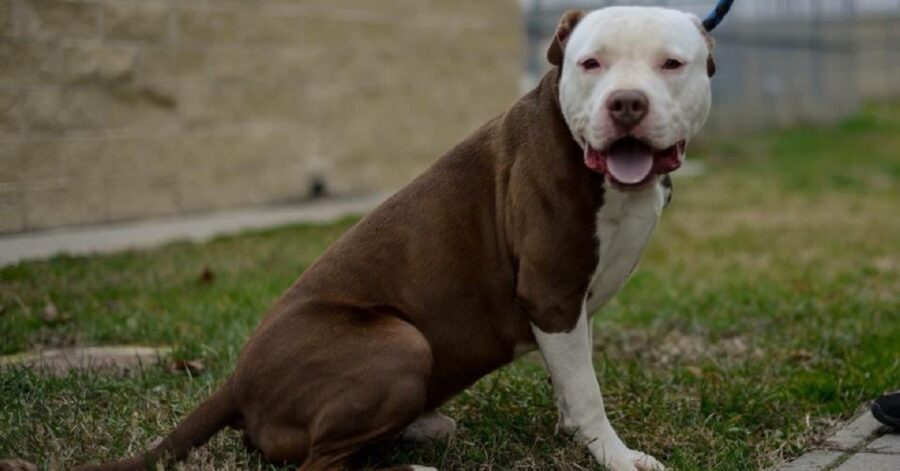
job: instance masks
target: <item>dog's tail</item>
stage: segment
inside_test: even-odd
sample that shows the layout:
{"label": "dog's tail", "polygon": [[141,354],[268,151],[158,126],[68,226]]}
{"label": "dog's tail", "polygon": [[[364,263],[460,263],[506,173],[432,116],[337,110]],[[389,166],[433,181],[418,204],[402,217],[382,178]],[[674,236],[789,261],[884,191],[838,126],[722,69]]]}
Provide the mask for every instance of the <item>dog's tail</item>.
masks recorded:
{"label": "dog's tail", "polygon": [[156,446],[150,450],[136,457],[115,462],[97,465],[89,465],[77,468],[76,471],[133,471],[150,469],[157,462],[161,460],[170,460],[179,461],[186,458],[191,449],[203,445],[215,434],[222,429],[238,420],[240,416],[234,397],[231,378],[229,378],[216,392],[197,407],[182,421]]}

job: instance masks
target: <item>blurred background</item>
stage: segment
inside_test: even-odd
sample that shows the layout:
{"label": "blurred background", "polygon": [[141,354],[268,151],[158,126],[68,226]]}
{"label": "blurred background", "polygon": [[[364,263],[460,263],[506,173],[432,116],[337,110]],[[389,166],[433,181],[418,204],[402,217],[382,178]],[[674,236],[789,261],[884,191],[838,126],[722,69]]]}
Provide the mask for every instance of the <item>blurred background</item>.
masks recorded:
{"label": "blurred background", "polygon": [[[17,457],[54,469],[125,456],[154,441],[230,373],[241,346],[270,304],[334,241],[364,212],[419,173],[486,120],[502,112],[546,70],[545,49],[563,9],[610,6],[608,1],[478,0],[0,0],[0,398],[0,458]],[[899,470],[894,454],[900,435],[871,436],[853,446],[854,458],[839,454],[828,439],[837,424],[855,417],[870,399],[900,387],[900,217],[900,0],[737,0],[733,11],[718,30],[712,119],[690,148],[686,167],[674,173],[675,195],[631,281],[596,318],[595,369],[622,439],[663,459],[674,470],[767,470],[819,446],[834,460],[830,469]],[[441,409],[461,422],[458,434],[446,447],[390,447],[361,458],[374,468],[420,462],[451,470],[507,470],[590,469],[590,458],[578,444],[552,432],[558,416],[540,359],[532,355],[484,379]],[[185,469],[268,469],[258,453],[245,453],[238,431],[229,431],[195,453]],[[110,378],[79,372],[55,378],[2,365],[34,363],[29,358],[56,358],[64,368],[85,368],[84,354],[99,362],[127,356],[141,363],[118,368]],[[620,4],[667,5],[704,15],[716,1],[624,1]],[[149,369],[151,352],[138,359],[134,346],[172,348],[163,365]],[[883,469],[853,462],[867,457],[890,460]]]}
{"label": "blurred background", "polygon": [[[613,3],[665,5],[704,14],[713,1],[381,0],[0,0],[0,233],[19,233],[41,229],[306,201],[314,197],[364,194],[398,189],[479,124],[502,111],[545,70],[544,50],[561,11],[570,8],[596,8]],[[856,114],[865,103],[895,101],[900,91],[900,0],[741,0],[716,35],[719,72],[714,81],[715,109],[704,136],[728,136],[804,124],[829,124]]]}

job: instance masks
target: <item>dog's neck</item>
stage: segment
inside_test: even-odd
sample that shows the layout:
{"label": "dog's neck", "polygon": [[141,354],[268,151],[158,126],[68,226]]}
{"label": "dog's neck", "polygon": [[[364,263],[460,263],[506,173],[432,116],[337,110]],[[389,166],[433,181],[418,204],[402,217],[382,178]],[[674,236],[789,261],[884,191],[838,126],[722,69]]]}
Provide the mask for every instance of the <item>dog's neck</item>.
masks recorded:
{"label": "dog's neck", "polygon": [[508,139],[504,143],[515,162],[507,162],[514,167],[519,167],[550,185],[567,187],[571,189],[580,188],[586,192],[592,205],[599,206],[604,184],[604,177],[585,167],[583,160],[583,150],[575,140],[562,113],[559,96],[559,69],[555,67],[546,73],[536,87],[524,96],[504,115],[501,125],[505,129],[501,134]]}
{"label": "dog's neck", "polygon": [[559,135],[554,137],[559,139],[560,143],[565,150],[571,151],[580,158],[582,150],[572,135],[563,115],[561,106],[559,93],[560,71],[559,67],[553,67],[543,76],[538,84],[529,95],[534,93],[536,99],[547,116],[546,122],[553,125],[546,128],[547,130],[562,131]]}

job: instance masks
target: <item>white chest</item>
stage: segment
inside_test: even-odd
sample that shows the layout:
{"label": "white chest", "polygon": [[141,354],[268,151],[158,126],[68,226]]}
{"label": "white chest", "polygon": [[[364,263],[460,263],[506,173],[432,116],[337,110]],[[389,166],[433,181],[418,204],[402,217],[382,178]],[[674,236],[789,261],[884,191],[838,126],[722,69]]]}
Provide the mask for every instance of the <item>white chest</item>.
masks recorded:
{"label": "white chest", "polygon": [[590,291],[591,295],[587,301],[588,314],[608,303],[621,288],[635,269],[649,240],[650,236],[658,221],[665,203],[665,189],[658,183],[638,192],[623,192],[609,187],[604,194],[604,203],[597,215],[597,237],[600,241],[599,252],[599,262],[592,279]]}

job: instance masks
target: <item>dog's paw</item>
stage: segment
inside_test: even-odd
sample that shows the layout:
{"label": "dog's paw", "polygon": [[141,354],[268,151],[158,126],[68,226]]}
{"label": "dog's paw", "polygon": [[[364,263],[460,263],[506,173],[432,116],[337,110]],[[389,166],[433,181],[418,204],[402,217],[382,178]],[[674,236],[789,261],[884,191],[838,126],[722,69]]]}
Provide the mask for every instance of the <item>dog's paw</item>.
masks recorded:
{"label": "dog's paw", "polygon": [[404,430],[401,435],[402,439],[415,442],[440,441],[445,441],[449,439],[456,430],[456,421],[448,417],[436,412],[432,412],[423,415],[417,419]]}
{"label": "dog's paw", "polygon": [[629,449],[620,442],[614,442],[603,444],[592,444],[591,450],[596,460],[610,471],[665,471],[666,469],[664,465],[652,456],[642,452]]}
{"label": "dog's paw", "polygon": [[664,471],[666,470],[665,466],[654,457],[648,454],[639,451],[629,450],[630,457],[635,467],[639,471]]}

